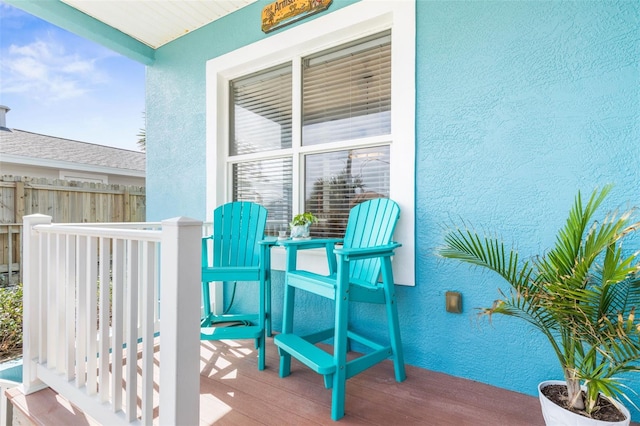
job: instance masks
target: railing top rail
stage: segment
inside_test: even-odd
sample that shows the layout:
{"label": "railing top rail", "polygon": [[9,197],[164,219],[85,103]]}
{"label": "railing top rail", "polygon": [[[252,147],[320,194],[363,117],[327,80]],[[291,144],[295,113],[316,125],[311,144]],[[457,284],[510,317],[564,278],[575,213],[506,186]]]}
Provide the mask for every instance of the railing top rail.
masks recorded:
{"label": "railing top rail", "polygon": [[90,227],[95,227],[102,228],[106,227],[110,228],[133,229],[161,229],[161,222],[88,222],[86,223],[54,223],[54,225],[59,226],[67,226]]}
{"label": "railing top rail", "polygon": [[100,237],[130,239],[153,242],[161,242],[162,231],[158,230],[138,229],[128,229],[120,228],[88,226],[75,224],[50,224],[52,225],[41,224],[33,227],[33,230],[44,233],[57,234],[66,234],[90,237]]}

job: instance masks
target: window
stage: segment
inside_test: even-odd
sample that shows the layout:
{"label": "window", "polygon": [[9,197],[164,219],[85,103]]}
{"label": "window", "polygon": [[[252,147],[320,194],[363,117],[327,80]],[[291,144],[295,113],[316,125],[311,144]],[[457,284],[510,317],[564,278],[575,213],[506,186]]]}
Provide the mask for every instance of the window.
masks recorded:
{"label": "window", "polygon": [[[285,228],[292,215],[294,187],[300,189],[299,198],[305,201],[303,211],[309,211],[318,217],[319,223],[311,228],[311,236],[340,237],[344,235],[349,211],[355,204],[371,198],[389,197],[389,159],[391,94],[390,31],[378,34],[299,59],[302,71],[297,74],[299,81],[293,81],[291,62],[281,66],[231,80],[228,85],[231,100],[228,166],[232,171],[233,200],[256,201],[265,206],[269,213],[267,233],[273,235]],[[300,118],[302,137],[292,144],[292,100],[294,96],[301,99]],[[302,177],[303,185],[294,185],[293,169],[295,161]],[[299,97],[293,93],[292,87],[302,87]],[[383,140],[369,141],[372,136],[384,136]],[[302,152],[301,147],[310,147]]]}
{"label": "window", "polygon": [[413,286],[414,264],[414,215],[415,5],[413,1],[378,2],[363,0],[354,4],[209,61],[207,65],[207,167],[207,209],[210,213],[217,205],[234,200],[258,201],[269,210],[267,233],[274,235],[286,228],[293,215],[305,211],[312,211],[321,221],[310,230],[315,237],[339,237],[343,235],[349,211],[355,204],[375,197],[390,197],[401,205],[401,218],[396,231],[396,239],[403,244],[394,260],[396,281]]}

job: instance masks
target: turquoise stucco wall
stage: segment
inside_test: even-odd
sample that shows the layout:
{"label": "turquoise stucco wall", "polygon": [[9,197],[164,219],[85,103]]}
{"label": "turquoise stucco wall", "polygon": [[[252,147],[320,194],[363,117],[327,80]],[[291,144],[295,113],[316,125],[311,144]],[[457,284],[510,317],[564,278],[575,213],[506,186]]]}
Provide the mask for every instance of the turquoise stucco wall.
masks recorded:
{"label": "turquoise stucco wall", "polygon": [[[615,183],[609,206],[640,205],[640,63],[640,3],[633,1],[564,2],[548,1],[490,2],[417,1],[416,232],[416,286],[398,288],[406,361],[410,364],[534,395],[539,380],[562,377],[548,345],[522,323],[497,317],[492,324],[477,321],[474,308],[491,304],[501,283],[495,277],[436,258],[433,250],[441,243],[441,225],[461,217],[516,242],[523,255],[535,254],[552,244],[578,189],[588,193],[597,185]],[[259,30],[259,11],[266,2],[260,2],[159,49],[147,75],[148,220],[156,220],[181,215],[205,219],[205,60],[265,37]],[[358,327],[371,333],[384,322],[381,309],[361,308],[353,313]],[[300,301],[310,322],[330,322],[330,306],[305,299]],[[448,289],[463,292],[464,313],[457,315],[444,312],[444,294]],[[274,289],[275,325],[280,321],[282,274],[276,274]],[[335,0],[331,11],[349,4]],[[640,391],[637,381],[631,385]]]}
{"label": "turquoise stucco wall", "polygon": [[[418,287],[401,291],[404,303],[413,305],[409,315],[403,318],[409,360],[425,367],[527,393],[534,393],[538,382],[548,377],[562,377],[549,346],[526,326],[511,319],[495,318],[492,325],[476,322],[473,307],[490,306],[501,283],[496,277],[433,257],[433,248],[441,243],[439,225],[463,217],[479,228],[489,229],[514,242],[523,255],[533,255],[552,245],[578,190],[589,193],[595,186],[615,183],[610,206],[640,205],[640,171],[637,160],[640,156],[640,9],[637,2],[418,2],[417,75],[417,204]],[[463,292],[465,310],[462,315],[446,314],[442,308],[443,293],[449,289]],[[632,386],[640,391],[640,381]]]}

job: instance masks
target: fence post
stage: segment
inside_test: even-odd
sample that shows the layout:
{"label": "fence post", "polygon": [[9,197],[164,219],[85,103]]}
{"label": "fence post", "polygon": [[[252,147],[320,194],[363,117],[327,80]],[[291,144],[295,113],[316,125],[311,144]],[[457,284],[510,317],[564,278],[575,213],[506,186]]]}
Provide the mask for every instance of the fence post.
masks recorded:
{"label": "fence post", "polygon": [[39,298],[43,291],[39,271],[41,266],[40,253],[40,240],[37,232],[33,230],[34,226],[42,224],[51,224],[53,217],[40,214],[34,214],[23,217],[23,256],[22,263],[24,271],[23,277],[23,373],[22,392],[26,395],[47,387],[47,386],[38,379],[36,370],[37,366],[35,359],[39,352],[39,334],[37,327],[42,323],[38,320],[40,315]]}
{"label": "fence post", "polygon": [[160,353],[161,361],[160,374],[159,421],[160,425],[195,425],[199,423],[200,355],[200,312],[201,248],[202,222],[188,218],[180,217],[162,221],[161,257],[160,332]]}
{"label": "fence post", "polygon": [[19,223],[23,221],[23,217],[25,213],[25,195],[24,182],[20,181],[15,181],[14,204],[14,212],[15,216],[14,221],[15,223]]}
{"label": "fence post", "polygon": [[130,192],[128,188],[125,188],[123,194],[123,219],[126,223],[131,221],[131,215],[130,200],[131,196]]}

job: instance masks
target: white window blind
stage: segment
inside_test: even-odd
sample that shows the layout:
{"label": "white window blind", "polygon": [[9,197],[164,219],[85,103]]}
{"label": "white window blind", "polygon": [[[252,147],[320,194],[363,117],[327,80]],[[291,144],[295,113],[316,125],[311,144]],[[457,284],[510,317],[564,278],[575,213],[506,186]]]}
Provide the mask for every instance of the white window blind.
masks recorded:
{"label": "white window blind", "polygon": [[308,146],[322,143],[348,140],[391,133],[391,40],[389,31],[307,57],[303,61],[303,145]]}
{"label": "white window blind", "polygon": [[311,235],[315,237],[343,237],[347,222],[350,209],[361,202],[371,199],[389,197],[389,146],[379,146],[370,148],[345,150],[306,155],[305,160],[305,210],[313,212],[319,219],[319,223],[311,227]]}
{"label": "white window blind", "polygon": [[233,201],[252,201],[263,205],[268,211],[267,227],[266,231],[267,235],[277,235],[279,230],[287,230],[287,225],[292,215],[292,161],[291,157],[237,163],[232,165],[233,195]]}
{"label": "white window blind", "polygon": [[231,81],[230,86],[232,108],[230,132],[230,155],[237,155],[260,152],[291,147],[292,136],[291,131],[292,106],[291,93],[291,64],[287,65]]}

